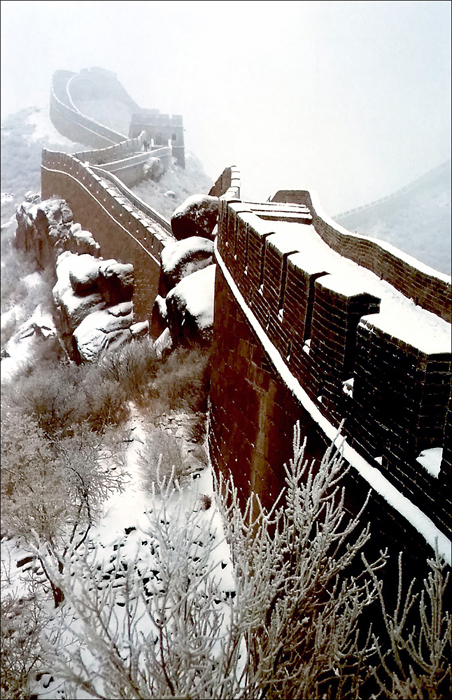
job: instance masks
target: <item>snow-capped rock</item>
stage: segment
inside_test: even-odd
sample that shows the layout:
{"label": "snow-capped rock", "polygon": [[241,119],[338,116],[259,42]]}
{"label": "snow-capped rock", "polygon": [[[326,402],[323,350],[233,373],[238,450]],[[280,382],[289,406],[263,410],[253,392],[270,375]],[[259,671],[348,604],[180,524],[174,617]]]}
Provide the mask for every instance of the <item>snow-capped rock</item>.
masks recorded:
{"label": "snow-capped rock", "polygon": [[181,280],[169,293],[166,298],[168,325],[174,345],[182,344],[192,341],[200,341],[206,343],[211,342],[213,318],[215,273],[216,265],[212,264],[205,268],[197,271]]}
{"label": "snow-capped rock", "polygon": [[197,236],[193,236],[177,242],[167,244],[161,253],[161,273],[159,287],[159,292],[161,296],[166,296],[171,289],[185,277],[212,264],[213,258],[213,242],[207,238]]}
{"label": "snow-capped rock", "polygon": [[99,267],[98,288],[107,303],[113,305],[132,300],[134,289],[134,269],[132,264],[123,264],[111,259],[100,263]]}
{"label": "snow-capped rock", "polygon": [[176,239],[180,240],[194,236],[201,236],[213,239],[212,233],[218,218],[219,210],[219,198],[206,195],[195,195],[190,197],[179,207],[174,212],[171,219],[172,230]]}
{"label": "snow-capped rock", "polygon": [[99,256],[99,246],[94,240],[90,233],[73,227],[72,223],[73,217],[72,211],[66,201],[60,198],[52,198],[39,202],[39,196],[31,193],[18,208],[16,213],[17,227],[15,239],[16,245],[21,249],[32,252],[41,268],[53,267],[59,254],[67,250],[80,253],[88,253]]}
{"label": "snow-capped rock", "polygon": [[156,157],[150,157],[146,162],[143,167],[143,171],[145,178],[148,178],[157,181],[161,178],[165,170],[164,166],[160,158]]}
{"label": "snow-capped rock", "polygon": [[95,311],[87,316],[74,331],[73,336],[75,345],[82,361],[92,362],[97,360],[103,351],[109,348],[116,348],[133,338],[130,328],[133,324],[133,302],[124,302],[103,310]]}
{"label": "snow-capped rock", "polygon": [[99,260],[88,254],[81,255],[71,255],[70,264],[68,268],[68,280],[75,294],[82,296],[98,290],[99,268]]}
{"label": "snow-capped rock", "polygon": [[23,367],[33,362],[39,345],[48,339],[56,337],[56,330],[51,313],[44,310],[40,303],[35,309],[31,317],[21,325],[14,335],[9,340],[5,345],[3,357],[1,365],[1,375],[2,381],[11,381],[21,369]]}

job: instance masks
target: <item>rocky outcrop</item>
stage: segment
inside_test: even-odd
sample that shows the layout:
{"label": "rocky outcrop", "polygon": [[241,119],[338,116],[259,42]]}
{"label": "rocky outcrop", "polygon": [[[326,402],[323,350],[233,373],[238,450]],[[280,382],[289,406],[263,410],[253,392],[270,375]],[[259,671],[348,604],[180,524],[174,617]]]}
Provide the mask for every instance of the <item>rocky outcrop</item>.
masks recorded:
{"label": "rocky outcrop", "polygon": [[55,266],[57,257],[64,251],[70,251],[76,253],[88,253],[94,256],[99,256],[100,248],[89,231],[83,231],[80,224],[73,224],[73,216],[72,211],[64,199],[56,198],[47,199],[41,202],[39,195],[28,195],[27,200],[18,207],[16,214],[17,225],[15,241],[17,247],[33,253],[39,265],[43,269]]}
{"label": "rocky outcrop", "polygon": [[[159,293],[155,300],[152,319],[153,328],[160,328],[161,336],[155,343],[160,353],[180,345],[198,342],[205,344],[210,342],[213,311],[214,277],[215,273],[213,240],[202,235],[193,235],[167,244],[161,253],[161,271],[159,283]],[[187,199],[187,211],[195,211],[191,205],[194,201],[197,205],[204,200],[216,202],[217,198],[201,195]],[[209,226],[204,221],[204,228],[216,228],[216,215],[211,217]],[[201,213],[202,206],[196,210]]]}
{"label": "rocky outcrop", "polygon": [[112,305],[131,300],[133,296],[134,286],[133,264],[122,264],[114,260],[108,260],[100,263],[99,268],[98,286],[100,292],[107,303]]}
{"label": "rocky outcrop", "polygon": [[173,233],[177,240],[180,240],[194,236],[199,236],[208,238],[213,240],[213,230],[218,219],[219,211],[219,198],[206,195],[195,195],[190,197],[179,207],[174,212],[171,219],[171,225]]}
{"label": "rocky outcrop", "polygon": [[212,336],[215,272],[216,265],[212,264],[182,279],[169,293],[166,298],[167,322],[174,345],[185,344],[192,342],[210,343]]}
{"label": "rocky outcrop", "polygon": [[119,263],[115,260],[99,260],[88,254],[78,255],[67,251],[59,256],[56,266],[57,282],[53,289],[53,295],[59,320],[60,334],[69,353],[78,361],[95,361],[106,348],[117,347],[137,336],[148,332],[148,322],[135,324],[133,317],[133,294],[134,282],[132,265]]}
{"label": "rocky outcrop", "polygon": [[131,339],[130,327],[133,323],[133,302],[124,302],[102,310],[97,310],[87,315],[73,332],[74,345],[82,361],[92,361],[97,360],[101,353],[109,348],[117,347]]}
{"label": "rocky outcrop", "polygon": [[213,241],[203,237],[195,236],[173,243],[167,244],[161,254],[161,273],[159,287],[159,295],[164,298],[169,292],[177,284],[185,277],[213,263]]}
{"label": "rocky outcrop", "polygon": [[156,157],[150,157],[146,162],[143,167],[143,171],[145,179],[151,179],[157,181],[161,178],[165,171],[165,167],[160,159]]}

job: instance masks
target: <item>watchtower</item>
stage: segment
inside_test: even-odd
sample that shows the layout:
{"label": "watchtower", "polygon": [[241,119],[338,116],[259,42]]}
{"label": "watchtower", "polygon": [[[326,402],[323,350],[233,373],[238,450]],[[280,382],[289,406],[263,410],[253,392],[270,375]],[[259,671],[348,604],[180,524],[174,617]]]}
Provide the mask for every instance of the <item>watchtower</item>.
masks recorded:
{"label": "watchtower", "polygon": [[156,109],[143,109],[136,113],[133,112],[129,132],[129,138],[136,138],[144,130],[147,135],[147,140],[153,140],[155,145],[167,145],[170,140],[172,148],[173,154],[181,168],[185,168],[185,160],[183,119],[181,115],[174,115],[162,114]]}

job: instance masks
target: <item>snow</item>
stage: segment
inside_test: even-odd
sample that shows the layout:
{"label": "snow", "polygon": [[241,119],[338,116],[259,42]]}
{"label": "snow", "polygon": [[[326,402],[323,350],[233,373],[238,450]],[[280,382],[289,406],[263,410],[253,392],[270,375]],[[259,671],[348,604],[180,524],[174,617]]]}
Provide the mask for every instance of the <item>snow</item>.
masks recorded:
{"label": "snow", "polygon": [[214,204],[218,198],[203,194],[195,194],[190,196],[178,207],[174,211],[172,216],[180,215],[185,214],[189,212],[191,207],[201,207],[206,204]]}
{"label": "snow", "polygon": [[[321,278],[321,284],[345,293],[367,293],[381,299],[380,313],[366,317],[369,323],[396,338],[421,350],[426,354],[449,353],[451,346],[451,324],[417,305],[387,282],[368,270],[345,258],[330,248],[320,237],[313,226],[289,222],[274,222],[272,228],[278,232],[268,236],[267,240],[284,253],[291,249],[301,251],[288,256],[292,264],[310,272],[327,272],[330,276]],[[260,233],[268,232],[268,222],[263,222],[252,214],[248,214],[244,219],[253,223]],[[442,279],[448,277],[428,268],[428,271]]]}
{"label": "snow", "polygon": [[78,279],[92,279],[94,274],[99,271],[100,260],[88,254],[80,255],[66,251],[58,256],[56,267],[57,281],[52,290],[54,300],[59,305],[64,307],[69,318],[82,307],[94,310],[106,305],[102,295],[98,292],[82,296],[77,295],[73,290],[69,275],[74,272]]}
{"label": "snow", "polygon": [[[145,417],[130,403],[132,417],[128,426],[129,439],[125,463],[125,482],[123,491],[114,493],[104,502],[99,522],[90,529],[89,537],[93,563],[101,568],[101,573],[111,571],[117,554],[119,564],[138,564],[142,576],[159,566],[148,545],[152,539],[148,512],[160,513],[162,498],[147,490],[142,476],[139,455],[146,439],[148,425]],[[213,547],[209,557],[209,566],[221,592],[235,591],[235,582],[229,547],[225,540],[221,517],[215,505],[212,469],[208,466],[185,482],[179,493],[174,494],[167,505],[166,515],[171,527],[178,528],[178,522],[185,523],[187,514],[193,513],[200,536],[213,536]],[[18,596],[24,595],[28,585],[25,569],[34,566],[34,562],[21,568],[17,567],[17,562],[29,555],[16,540],[2,541],[2,561],[6,566],[9,582],[3,593],[14,593]],[[46,677],[37,682],[33,690],[40,700],[57,697],[63,686],[55,673],[53,681]],[[71,626],[65,637],[69,643],[72,631],[81,626],[66,605],[56,612],[54,624],[58,624],[59,616],[64,615]],[[137,627],[146,637],[153,633],[149,616],[144,614]],[[95,672],[97,661],[87,648],[82,650],[86,664]],[[199,507],[200,496],[208,496],[212,503],[206,511]],[[121,630],[123,608],[115,606],[113,624],[116,618]],[[228,622],[230,607],[225,603],[220,603],[224,612],[223,633]],[[120,585],[115,590],[115,602],[120,604],[122,595]],[[84,690],[77,690],[76,700],[89,697]]]}
{"label": "snow", "polygon": [[28,289],[36,288],[45,284],[43,280],[42,275],[37,271],[22,278],[23,283],[27,286]]}
{"label": "snow", "polygon": [[202,329],[211,326],[213,322],[214,290],[215,280],[215,272],[216,266],[212,264],[185,277],[177,284],[169,294],[167,298],[173,296],[183,300],[186,309],[194,319],[196,318],[198,326]]}
{"label": "snow", "polygon": [[438,478],[440,471],[443,454],[443,448],[436,447],[423,450],[416,459],[432,477]]}
{"label": "snow", "polygon": [[357,241],[362,240],[371,240],[378,244],[380,248],[386,250],[410,265],[426,273],[439,279],[450,283],[451,279],[450,275],[438,271],[397,248],[391,244],[383,240],[353,233],[343,227],[331,218],[328,214],[324,212],[319,196],[314,190],[309,190],[311,197],[312,205],[315,211],[322,220],[334,229],[350,238],[355,238]]}
{"label": "snow", "polygon": [[346,380],[342,383],[344,393],[352,398],[353,398],[354,382],[354,377],[353,377]]}
{"label": "snow", "polygon": [[2,206],[14,200],[14,195],[9,193],[3,192],[1,194],[1,206]]}
{"label": "snow", "polygon": [[342,451],[345,461],[351,465],[373,489],[383,497],[387,503],[406,519],[424,538],[433,549],[437,546],[439,552],[448,564],[451,564],[451,551],[452,543],[434,524],[429,517],[395,488],[378,469],[372,466],[347,443],[346,439],[338,435],[338,430],[322,414],[319,409],[289,370],[276,348],[270,341],[257,319],[246,303],[221,257],[215,241],[216,259],[228,284],[245,315],[255,331],[261,343],[282,379],[331,442],[336,442],[340,438],[338,445]]}
{"label": "snow", "polygon": [[[43,139],[52,143],[66,146],[69,150],[74,150],[74,143],[60,134],[51,122],[49,115],[49,106],[42,108],[35,108],[33,112],[26,119],[27,123],[35,127],[33,133],[27,137],[32,141]],[[47,93],[45,97],[42,101],[48,105],[49,98]]]}
{"label": "snow", "polygon": [[164,273],[173,270],[181,260],[188,260],[189,257],[196,254],[201,251],[206,252],[213,255],[213,242],[206,238],[198,236],[194,236],[182,240],[168,243],[163,249],[161,253],[161,266]]}
{"label": "snow", "polygon": [[[35,309],[31,317],[22,324],[16,332],[5,345],[5,349],[9,356],[2,359],[1,364],[1,378],[2,382],[8,382],[12,380],[22,368],[28,365],[33,359],[37,344],[43,340],[40,336],[48,337],[52,335],[56,335],[56,331],[51,313],[44,310],[40,303]],[[3,325],[3,315],[2,313],[2,327]]]}

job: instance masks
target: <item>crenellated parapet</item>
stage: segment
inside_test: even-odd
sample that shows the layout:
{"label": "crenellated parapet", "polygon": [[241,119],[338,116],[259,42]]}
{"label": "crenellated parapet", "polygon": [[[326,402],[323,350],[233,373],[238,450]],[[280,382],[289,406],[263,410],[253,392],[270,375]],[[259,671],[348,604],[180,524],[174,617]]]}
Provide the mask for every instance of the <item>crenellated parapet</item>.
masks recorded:
{"label": "crenellated parapet", "polygon": [[71,80],[76,74],[69,71],[56,71],[52,78],[50,98],[50,118],[56,129],[63,135],[76,143],[81,143],[89,145],[95,148],[102,148],[126,140],[127,136],[110,129],[81,113],[74,104],[68,89]]}
{"label": "crenellated parapet", "polygon": [[164,246],[175,239],[168,221],[129,190],[119,178],[99,167],[82,162],[73,155],[43,150],[41,173],[42,199],[56,195],[69,201],[75,217],[83,227],[90,230],[101,247],[101,255],[105,258],[112,257],[123,263],[134,264],[136,283],[135,306],[136,316],[140,321],[151,318],[154,300],[157,295],[160,271],[160,253]]}
{"label": "crenellated parapet", "polygon": [[[216,463],[237,473],[230,461],[231,448],[241,450],[241,469],[258,493],[276,494],[284,479],[274,472],[275,454],[285,455],[294,420],[305,410],[307,433],[332,434],[344,420],[343,432],[349,449],[427,514],[444,533],[452,531],[452,499],[446,486],[451,477],[450,450],[447,444],[450,427],[451,326],[444,318],[450,318],[450,279],[383,243],[352,234],[332,222],[323,212],[314,194],[304,191],[279,192],[269,203],[222,200],[217,241],[218,280],[216,292],[214,338],[219,334],[213,357],[211,453]],[[423,455],[437,460],[425,467]]]}
{"label": "crenellated parapet", "polygon": [[271,201],[278,202],[298,203],[307,207],[311,214],[314,226],[318,234],[334,251],[371,271],[390,284],[421,307],[440,316],[449,322],[451,321],[451,285],[450,276],[441,273],[409,256],[386,242],[352,233],[333,221],[323,210],[316,194],[305,190],[279,190]]}
{"label": "crenellated parapet", "polygon": [[141,109],[139,112],[132,114],[129,132],[129,137],[134,138],[144,131],[148,140],[153,142],[155,146],[170,145],[172,149],[174,158],[180,167],[185,168],[185,157],[184,136],[183,119],[181,115],[173,115],[163,114],[156,110],[151,110]]}
{"label": "crenellated parapet", "polygon": [[240,199],[240,193],[241,183],[240,172],[236,166],[230,166],[225,169],[209,191],[209,195],[227,199]]}

